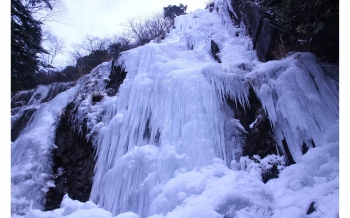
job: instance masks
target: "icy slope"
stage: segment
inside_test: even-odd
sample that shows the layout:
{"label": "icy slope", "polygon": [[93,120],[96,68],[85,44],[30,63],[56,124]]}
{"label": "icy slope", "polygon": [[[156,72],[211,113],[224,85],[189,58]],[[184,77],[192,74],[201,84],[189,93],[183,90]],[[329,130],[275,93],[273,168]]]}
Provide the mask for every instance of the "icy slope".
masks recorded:
{"label": "icy slope", "polygon": [[[228,1],[219,0],[214,3],[219,8],[211,13],[207,10],[199,10],[176,18],[175,27],[162,43],[152,43],[124,52],[117,64],[124,68],[127,75],[116,96],[109,97],[105,95],[101,102],[91,107],[88,100],[82,101],[75,117],[77,126],[87,117],[88,128],[95,140],[97,162],[90,200],[97,204],[73,201],[65,196],[60,209],[47,212],[31,209],[25,217],[150,217],[154,218],[167,217],[209,217],[334,217],[338,215],[339,178],[338,137],[338,82],[332,79],[313,55],[308,53],[297,53],[283,60],[260,63],[251,47],[251,41],[242,27],[234,26],[230,18]],[[248,108],[249,87],[253,88],[266,111],[274,132],[277,152],[283,155],[289,150],[296,164],[285,166],[286,158],[276,155],[270,155],[262,159],[258,157],[240,157],[246,141],[239,136],[247,131],[236,118],[235,114],[225,101],[229,98]],[[279,177],[263,184],[261,174],[272,169],[274,163],[280,171]],[[90,76],[90,81],[96,78],[99,91],[103,91],[103,76],[97,77],[96,68]],[[218,45],[221,63],[216,62],[212,54],[212,40]],[[80,82],[82,92],[89,90],[88,83]],[[110,68],[110,63],[99,67],[106,73]],[[312,201],[316,209],[306,216]],[[303,142],[308,150],[303,156]]]}

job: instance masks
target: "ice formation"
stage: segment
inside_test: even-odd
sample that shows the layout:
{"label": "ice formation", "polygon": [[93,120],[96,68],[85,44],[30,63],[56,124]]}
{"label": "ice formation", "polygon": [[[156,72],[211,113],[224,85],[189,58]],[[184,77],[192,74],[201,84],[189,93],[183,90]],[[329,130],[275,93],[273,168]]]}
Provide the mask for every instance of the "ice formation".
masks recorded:
{"label": "ice formation", "polygon": [[[282,60],[260,63],[242,26],[234,26],[227,13],[231,6],[224,0],[215,1],[218,11],[198,10],[175,19],[175,27],[161,43],[150,43],[123,53],[116,64],[123,67],[127,74],[116,96],[110,97],[104,94],[103,101],[91,106],[91,99],[82,101],[74,118],[77,124],[86,117],[95,144],[97,161],[90,202],[82,203],[65,196],[59,209],[47,212],[40,211],[40,190],[48,186],[43,184],[49,174],[48,157],[40,155],[48,152],[53,145],[55,122],[66,105],[79,92],[103,92],[106,79],[112,63],[105,63],[93,70],[91,74],[79,80],[76,86],[62,93],[49,102],[42,104],[31,122],[12,145],[12,202],[14,206],[21,205],[18,201],[33,199],[35,204],[24,217],[135,217],[166,218],[205,217],[302,217],[311,202],[315,202],[317,210],[309,217],[334,217],[338,215],[339,178],[338,137],[338,82],[332,78],[311,53],[296,53]],[[296,164],[285,167],[283,162],[289,160],[279,156],[268,156],[264,159],[241,157],[239,151],[244,145],[244,140],[240,140],[240,134],[246,131],[225,101],[229,98],[248,108],[249,87],[252,87],[260,100],[271,123],[280,155],[284,155],[286,149],[281,141],[285,141]],[[271,169],[273,163],[280,163],[280,177],[263,184],[260,173]],[[215,41],[220,50],[219,56],[222,63],[218,63],[211,54],[211,40]],[[306,155],[301,154],[303,142],[309,149]],[[33,187],[33,194],[23,194]]]}

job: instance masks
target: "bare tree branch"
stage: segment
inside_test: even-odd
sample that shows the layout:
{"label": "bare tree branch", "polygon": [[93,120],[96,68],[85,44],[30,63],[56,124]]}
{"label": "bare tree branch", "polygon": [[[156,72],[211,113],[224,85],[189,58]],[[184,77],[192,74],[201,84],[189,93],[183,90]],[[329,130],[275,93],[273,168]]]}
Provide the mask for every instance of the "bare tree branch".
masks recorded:
{"label": "bare tree branch", "polygon": [[57,55],[63,51],[64,45],[64,41],[61,39],[59,39],[54,35],[49,32],[45,31],[43,33],[43,39],[42,44],[44,48],[48,53],[49,54],[42,54],[42,63],[43,61],[47,69],[47,74],[49,74],[50,73],[52,68],[56,68],[54,66],[54,61]]}
{"label": "bare tree branch", "polygon": [[44,23],[47,22],[56,22],[65,23],[62,19],[65,12],[64,3],[62,0],[21,0],[26,9],[30,11],[30,12],[35,18],[37,20]]}
{"label": "bare tree branch", "polygon": [[125,33],[126,32],[133,37],[132,38],[135,42],[136,44],[141,45],[145,44],[154,39],[164,37],[171,27],[171,22],[167,19],[164,18],[162,13],[160,12],[159,12],[147,18],[143,18],[141,17],[128,19],[125,23],[122,24],[122,26],[126,27]]}

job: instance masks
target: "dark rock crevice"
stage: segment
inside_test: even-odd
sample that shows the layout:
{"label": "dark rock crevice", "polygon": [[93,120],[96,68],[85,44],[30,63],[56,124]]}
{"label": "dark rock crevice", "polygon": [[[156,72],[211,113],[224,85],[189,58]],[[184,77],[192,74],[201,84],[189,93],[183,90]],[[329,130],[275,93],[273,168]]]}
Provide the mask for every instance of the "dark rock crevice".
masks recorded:
{"label": "dark rock crevice", "polygon": [[115,63],[117,60],[118,59],[113,59],[112,62],[112,67],[111,72],[109,77],[109,81],[108,81],[106,86],[105,89],[108,96],[114,96],[117,92],[119,88],[119,87],[123,82],[125,78],[127,73],[122,67],[118,65],[116,67]]}
{"label": "dark rock crevice", "polygon": [[94,152],[92,141],[86,139],[87,130],[86,125],[86,119],[83,124],[82,133],[79,133],[73,126],[69,119],[74,111],[74,102],[71,102],[66,108],[64,112],[61,116],[61,120],[57,128],[55,143],[57,147],[52,153],[54,163],[53,167],[55,186],[49,189],[46,196],[46,204],[45,206],[46,210],[51,210],[59,208],[64,195],[68,193],[71,198],[84,202],[89,200],[90,193],[92,188],[93,174],[95,165]]}
{"label": "dark rock crevice", "polygon": [[[231,107],[235,115],[235,119],[238,119],[246,131],[245,136],[245,144],[243,147],[242,156],[248,156],[251,160],[257,161],[254,157],[254,155],[258,155],[263,158],[269,155],[277,155],[277,146],[275,141],[272,127],[259,99],[257,97],[255,93],[252,88],[250,88],[248,97],[249,107],[243,108],[243,106],[230,99],[227,100],[228,105]],[[271,170],[262,173],[262,179],[264,183],[273,178],[278,178],[279,171],[276,164],[274,164]]]}
{"label": "dark rock crevice", "polygon": [[278,178],[279,172],[278,167],[277,169],[277,165],[273,165],[272,169],[270,171],[263,173],[262,172],[262,177],[263,183],[267,183],[270,179]]}
{"label": "dark rock crevice", "polygon": [[50,188],[46,195],[46,200],[45,209],[48,210],[59,208],[64,195],[68,194],[70,198],[84,202],[89,200],[90,194],[92,187],[95,164],[95,152],[93,144],[93,140],[94,136],[87,137],[87,135],[91,133],[88,127],[88,120],[86,116],[80,123],[76,123],[75,119],[73,119],[78,112],[82,100],[91,95],[91,106],[98,104],[104,99],[104,95],[100,92],[106,92],[108,96],[113,96],[117,93],[119,88],[126,76],[126,73],[122,67],[114,65],[115,59],[112,62],[112,68],[106,85],[105,89],[99,92],[89,93],[82,93],[77,96],[76,99],[69,103],[66,107],[60,118],[60,121],[56,130],[55,141],[57,148],[52,151],[53,166],[52,167],[54,177],[55,187]]}
{"label": "dark rock crevice", "polygon": [[[242,153],[243,156],[247,156],[251,158],[255,155],[259,155],[262,159],[268,155],[273,155],[284,154],[286,162],[286,166],[288,166],[296,163],[293,158],[289,150],[287,143],[285,139],[282,140],[282,144],[284,152],[282,150],[277,144],[275,140],[274,133],[268,117],[265,112],[260,101],[257,97],[255,93],[251,87],[249,90],[248,102],[249,100],[249,107],[244,108],[231,99],[227,100],[229,106],[231,107],[235,114],[235,118],[238,119],[247,132],[245,135],[246,138]],[[308,148],[314,147],[313,140],[306,142],[304,150],[305,154]],[[272,170],[270,173],[278,172],[276,170]],[[272,175],[266,176],[271,177]]]}
{"label": "dark rock crevice", "polygon": [[248,99],[250,107],[243,108],[240,104],[236,104],[232,99],[228,99],[228,105],[231,107],[235,114],[235,119],[238,119],[247,132],[246,137],[246,141],[245,145],[243,149],[243,156],[253,157],[253,155],[258,155],[263,158],[270,154],[277,154],[275,142],[273,136],[273,131],[261,103],[255,94],[252,88],[250,88]]}
{"label": "dark rock crevice", "polygon": [[212,55],[217,62],[220,63],[221,63],[221,60],[219,56],[220,50],[217,44],[212,40],[211,41],[211,49]]}

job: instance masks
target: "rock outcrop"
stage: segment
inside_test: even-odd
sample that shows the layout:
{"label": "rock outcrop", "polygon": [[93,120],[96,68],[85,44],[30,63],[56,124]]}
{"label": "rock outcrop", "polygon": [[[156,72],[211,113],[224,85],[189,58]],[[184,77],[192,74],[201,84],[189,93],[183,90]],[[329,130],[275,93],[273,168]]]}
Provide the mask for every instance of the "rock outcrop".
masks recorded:
{"label": "rock outcrop", "polygon": [[55,187],[50,188],[46,195],[46,209],[49,210],[59,208],[64,195],[68,193],[71,198],[81,201],[88,201],[92,185],[92,180],[95,163],[93,145],[91,140],[87,140],[86,137],[87,132],[86,123],[83,124],[81,133],[75,129],[69,118],[73,115],[75,108],[74,102],[70,102],[61,116],[60,122],[56,130],[56,138],[55,143],[57,147],[52,153],[54,163],[53,168]]}
{"label": "rock outcrop", "polygon": [[[56,130],[55,144],[57,148],[52,151],[53,164],[52,168],[54,176],[54,187],[50,187],[46,195],[46,202],[45,206],[46,210],[51,210],[59,208],[64,195],[67,194],[70,198],[84,202],[89,200],[93,179],[95,164],[95,149],[93,143],[95,135],[91,128],[91,123],[97,124],[101,119],[99,107],[102,100],[109,96],[114,96],[118,91],[119,87],[125,78],[126,72],[119,66],[115,65],[112,61],[108,79],[104,76],[104,67],[97,67],[91,74],[95,75],[90,77],[85,77],[86,85],[82,87],[80,91],[72,102],[68,104],[60,118],[59,124]],[[90,113],[94,114],[93,119],[88,119]]]}
{"label": "rock outcrop", "polygon": [[[257,55],[260,61],[265,62],[272,60],[281,59],[291,52],[310,52],[315,54],[321,61],[331,63],[339,63],[339,42],[338,38],[339,34],[339,22],[335,17],[339,7],[336,2],[328,6],[328,12],[319,10],[308,17],[308,20],[303,19],[302,11],[297,11],[298,14],[285,20],[283,26],[276,20],[287,19],[278,17],[277,13],[283,6],[285,11],[288,9],[292,14],[295,9],[290,6],[284,6],[282,1],[261,1],[257,4],[255,1],[243,0],[231,0],[231,6],[233,11],[229,10],[230,17],[235,24],[239,25],[243,22],[249,35],[252,39],[253,47],[257,52]],[[331,16],[333,19],[327,19],[327,16]],[[308,7],[312,7],[311,3]],[[312,19],[314,20],[311,26]],[[306,30],[308,26],[310,29]],[[325,7],[326,3],[322,6]]]}
{"label": "rock outcrop", "polygon": [[112,63],[111,72],[109,77],[109,81],[108,81],[105,89],[108,96],[114,96],[117,92],[119,88],[126,76],[126,72],[122,68],[121,66],[115,65],[115,63],[117,59],[113,59]]}
{"label": "rock outcrop", "polygon": [[220,50],[217,44],[212,40],[211,41],[211,49],[212,55],[217,62],[220,63],[221,63],[221,60],[219,56]]}
{"label": "rock outcrop", "polygon": [[233,110],[235,114],[235,119],[238,119],[246,131],[246,138],[245,145],[243,149],[242,155],[245,156],[253,157],[253,155],[258,155],[263,158],[271,154],[277,154],[276,146],[275,142],[273,138],[273,131],[271,127],[270,123],[262,107],[262,105],[252,89],[250,89],[248,100],[249,100],[249,107],[243,108],[240,104],[236,104],[234,101],[229,99],[228,103]]}
{"label": "rock outcrop", "polygon": [[[242,13],[242,19],[246,27],[248,33],[252,39],[253,49],[256,49],[258,57],[260,61],[265,62],[276,59],[276,51],[279,40],[281,40],[280,37],[283,32],[283,28],[278,25],[271,16],[260,7],[254,3],[245,1],[241,1],[241,12],[236,11],[236,15]],[[237,5],[235,8],[237,11]]]}

